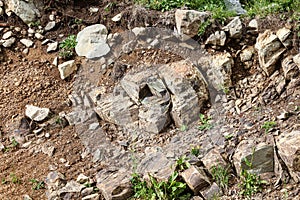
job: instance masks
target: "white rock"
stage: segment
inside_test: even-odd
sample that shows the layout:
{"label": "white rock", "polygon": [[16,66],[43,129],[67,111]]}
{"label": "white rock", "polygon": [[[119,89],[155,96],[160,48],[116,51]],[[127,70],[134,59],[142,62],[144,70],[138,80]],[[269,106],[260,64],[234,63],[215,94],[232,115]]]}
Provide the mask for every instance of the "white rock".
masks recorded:
{"label": "white rock", "polygon": [[6,48],[9,48],[10,47],[15,43],[16,39],[17,38],[12,37],[8,39],[3,42],[2,46]]}
{"label": "white rock", "polygon": [[80,56],[84,56],[90,59],[95,58],[99,58],[107,54],[110,50],[110,46],[106,43],[107,37],[108,32],[105,26],[101,24],[94,24],[96,25],[89,26],[85,28],[81,31],[78,34],[76,39],[77,43],[76,47],[75,48],[76,53]]}
{"label": "white rock", "polygon": [[55,19],[55,15],[51,14],[49,16],[49,20],[54,21]]}
{"label": "white rock", "polygon": [[0,8],[0,15],[1,17],[4,13],[4,10],[1,6]]}
{"label": "white rock", "polygon": [[75,60],[69,60],[71,61],[67,61],[59,65],[58,66],[59,71],[60,73],[61,79],[64,79],[71,75],[71,74],[77,70],[77,66],[75,64]]}
{"label": "white rock", "polygon": [[132,32],[136,35],[134,36],[138,36],[137,37],[145,34],[146,32],[146,28],[144,27],[136,27],[132,29]]}
{"label": "white rock", "polygon": [[56,24],[55,21],[52,21],[48,22],[44,29],[46,30],[44,31],[49,31],[53,29],[54,28]]}
{"label": "white rock", "polygon": [[23,54],[27,55],[29,52],[29,48],[25,48],[22,52]]}
{"label": "white rock", "polygon": [[47,49],[47,53],[52,52],[57,50],[58,46],[58,42],[53,42],[55,43],[49,43]]}
{"label": "white rock", "polygon": [[77,178],[76,180],[77,182],[82,184],[87,182],[89,179],[90,178],[84,175],[85,174],[80,174]]}
{"label": "white rock", "polygon": [[34,43],[32,40],[28,39],[21,39],[20,42],[28,48],[32,47]]}
{"label": "white rock", "polygon": [[35,121],[42,121],[47,118],[50,112],[51,111],[47,108],[41,108],[36,106],[30,105],[26,105],[25,115],[31,119]]}
{"label": "white rock", "polygon": [[39,40],[43,39],[45,37],[40,33],[35,33],[35,38],[37,38]]}
{"label": "white rock", "polygon": [[248,25],[250,29],[251,28],[257,30],[258,28],[258,23],[256,19],[252,19],[249,23]]}
{"label": "white rock", "polygon": [[95,7],[90,7],[89,10],[91,13],[97,13],[99,10],[99,8]]}
{"label": "white rock", "polygon": [[120,21],[122,17],[122,13],[120,13],[118,14],[112,18],[112,21],[116,22]]}
{"label": "white rock", "polygon": [[58,66],[58,57],[55,57],[52,63],[54,66]]}
{"label": "white rock", "polygon": [[3,1],[0,1],[0,7],[3,7],[4,5]]}
{"label": "white rock", "polygon": [[223,28],[224,30],[229,32],[229,36],[232,38],[240,38],[242,35],[242,27],[243,29],[242,23],[239,17],[235,17],[230,23]]}
{"label": "white rock", "polygon": [[299,68],[300,70],[300,53],[296,55],[293,57],[294,64],[295,63]]}
{"label": "white rock", "polygon": [[4,33],[2,37],[2,39],[6,40],[6,39],[10,38],[13,34],[13,32],[11,31],[7,31],[9,32]]}
{"label": "white rock", "polygon": [[26,31],[30,34],[34,34],[35,32],[35,30],[31,28],[30,28]]}

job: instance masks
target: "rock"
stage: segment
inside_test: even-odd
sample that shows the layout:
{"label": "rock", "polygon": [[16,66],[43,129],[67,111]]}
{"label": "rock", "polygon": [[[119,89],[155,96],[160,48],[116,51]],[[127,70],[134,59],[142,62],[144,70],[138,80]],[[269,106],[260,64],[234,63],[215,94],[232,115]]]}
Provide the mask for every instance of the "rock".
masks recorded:
{"label": "rock", "polygon": [[287,80],[291,80],[293,78],[297,77],[299,74],[299,67],[294,63],[293,58],[292,56],[289,56],[284,59],[283,59],[282,63],[282,67],[284,74],[284,75]]}
{"label": "rock", "polygon": [[285,120],[292,114],[286,111],[282,111],[284,112],[280,112],[282,113],[276,117],[277,119],[281,120]]}
{"label": "rock", "polygon": [[136,37],[141,36],[146,34],[146,28],[144,27],[136,27],[131,30],[135,35]]}
{"label": "rock", "polygon": [[18,16],[27,24],[31,23],[36,21],[37,17],[40,17],[40,13],[39,11],[34,4],[33,1],[12,0],[11,0],[7,0],[5,6],[6,4],[6,8],[5,10],[7,14],[12,11],[13,12]]}
{"label": "rock", "polygon": [[199,194],[200,191],[206,189],[209,185],[209,181],[207,177],[206,176],[204,171],[200,169],[199,170],[194,166],[193,165],[181,173],[181,175],[184,180],[189,187],[194,193],[195,195]]}
{"label": "rock", "polygon": [[32,47],[34,43],[32,40],[26,39],[21,39],[20,42],[28,48]]}
{"label": "rock", "polygon": [[[233,158],[234,165],[238,174],[240,174],[241,170],[243,169],[256,174],[261,174],[269,172],[274,172],[274,149],[273,145],[263,142],[256,144],[257,143],[253,141],[255,140],[247,139],[249,140],[244,140],[240,142],[235,151]],[[249,162],[253,165],[250,167],[246,164],[245,159]]]}
{"label": "rock", "polygon": [[81,184],[86,183],[89,179],[90,178],[84,175],[85,174],[81,174],[77,177],[76,181]]}
{"label": "rock", "polygon": [[86,196],[81,199],[83,200],[99,200],[100,196],[99,194],[92,194],[87,196]]}
{"label": "rock", "polygon": [[69,113],[65,116],[67,120],[70,125],[75,125],[83,123],[91,119],[96,117],[96,112],[90,109],[85,109],[79,108],[74,111],[70,113]]}
{"label": "rock", "polygon": [[12,35],[13,37],[13,32],[12,31],[8,31],[4,33],[2,37],[3,40],[5,40],[11,37]]}
{"label": "rock", "polygon": [[52,52],[57,50],[58,46],[58,42],[54,42],[52,43],[48,43],[47,52],[48,53]]}
{"label": "rock", "polygon": [[29,195],[25,194],[27,195],[23,195],[23,200],[32,200],[32,199]]}
{"label": "rock", "polygon": [[54,146],[50,146],[50,145],[46,143],[47,144],[43,145],[41,149],[43,153],[51,157],[52,156],[53,156],[55,149],[55,147]]}
{"label": "rock", "polygon": [[214,182],[209,188],[203,191],[201,191],[202,196],[206,199],[213,199],[218,196],[221,196],[222,192],[222,191],[218,185]]}
{"label": "rock", "polygon": [[45,180],[45,185],[47,190],[53,191],[58,190],[64,186],[65,184],[65,176],[62,174],[58,172],[54,171],[52,172],[50,172],[47,176]]}
{"label": "rock", "polygon": [[255,47],[258,53],[259,60],[260,66],[266,73],[269,77],[276,69],[276,64],[285,50],[286,50],[276,35],[271,32],[270,30],[266,30],[264,33],[259,35],[256,41]]}
{"label": "rock", "polygon": [[293,61],[298,67],[300,71],[300,53],[296,55],[293,57]]}
{"label": "rock", "polygon": [[116,15],[112,18],[112,21],[116,22],[120,21],[122,17],[122,13],[120,13]]}
{"label": "rock", "polygon": [[94,188],[93,187],[89,187],[84,189],[83,189],[81,193],[82,196],[87,196],[93,193],[94,192]]}
{"label": "rock", "polygon": [[210,35],[208,39],[207,39],[205,43],[206,45],[210,44],[216,47],[217,46],[224,46],[226,41],[226,33],[223,31],[216,31],[215,33]]}
{"label": "rock", "polygon": [[198,33],[199,28],[205,21],[209,16],[210,15],[206,12],[201,12],[193,10],[183,10],[177,9],[175,13],[176,26],[177,30],[180,35],[184,34],[188,36],[183,38],[184,40],[197,35]]}
{"label": "rock", "polygon": [[201,160],[208,171],[212,174],[212,168],[215,167],[220,167],[218,166],[225,168],[223,169],[227,169],[228,165],[219,152],[220,151],[215,148],[211,150],[201,159]]}
{"label": "rock", "polygon": [[228,87],[232,86],[231,78],[232,70],[234,63],[233,59],[229,53],[221,53],[213,56],[212,60],[209,67],[210,67],[207,71],[207,75],[210,82],[217,90],[220,90],[226,87]]}
{"label": "rock", "polygon": [[235,38],[241,38],[242,34],[242,27],[243,29],[242,23],[239,17],[234,17],[234,19],[228,24],[224,27],[223,26],[223,30],[229,32],[229,37],[237,39]]}
{"label": "rock", "polygon": [[292,37],[289,37],[293,35],[290,33],[292,33],[290,29],[286,28],[282,28],[280,29],[276,32],[276,34],[277,36],[282,43],[286,48],[290,47],[292,44]]}
{"label": "rock", "polygon": [[77,67],[75,63],[75,60],[70,60],[58,65],[58,71],[59,69],[61,79],[65,79],[66,78],[76,71],[77,69]]}
{"label": "rock", "polygon": [[174,165],[174,162],[167,159],[166,155],[161,151],[157,150],[154,152],[147,153],[144,159],[142,159],[137,168],[137,172],[140,174],[145,174],[143,175],[151,174],[151,175],[159,180],[168,180],[173,171],[170,167]]}
{"label": "rock", "polygon": [[235,13],[239,15],[243,14],[246,14],[247,12],[247,11],[243,9],[241,4],[239,0],[224,0],[225,5],[228,10],[230,11],[237,12]]}
{"label": "rock", "polygon": [[110,48],[106,42],[108,32],[105,26],[101,24],[94,24],[96,25],[89,26],[85,28],[81,31],[78,33],[76,41],[77,41],[77,44],[75,48],[77,55],[87,57],[88,59],[99,58],[105,55],[110,52]]}
{"label": "rock", "polygon": [[0,142],[0,151],[3,151],[5,149],[5,145],[4,147],[3,143]]}
{"label": "rock", "polygon": [[49,115],[50,111],[48,108],[42,108],[31,105],[26,105],[25,115],[31,119],[35,121],[42,121],[46,119]]}
{"label": "rock", "polygon": [[132,190],[129,178],[130,177],[129,172],[125,169],[119,169],[121,170],[115,172],[111,171],[102,170],[96,175],[97,185],[97,186],[106,200],[128,199],[130,198],[132,194]]}
{"label": "rock", "polygon": [[8,39],[3,41],[2,45],[3,47],[8,48],[10,47],[15,43],[16,39],[15,37],[12,37]]}
{"label": "rock", "polygon": [[240,54],[240,58],[241,62],[251,61],[249,60],[251,60],[253,55],[255,52],[255,50],[253,46],[249,46],[251,47],[248,47],[242,50]]}
{"label": "rock", "polygon": [[55,21],[51,21],[49,22],[48,22],[44,29],[45,31],[49,31],[53,29],[56,25],[56,22]]}
{"label": "rock", "polygon": [[58,193],[59,195],[69,193],[78,193],[80,194],[83,189],[84,188],[86,187],[82,185],[73,180],[71,180],[71,181],[67,183],[64,187],[58,190]]}
{"label": "rock", "polygon": [[299,145],[300,135],[300,131],[292,131],[290,132],[284,132],[279,135],[276,139],[276,143],[278,150],[279,155],[286,165],[288,169],[290,174],[295,182],[298,183],[300,182],[300,149]]}
{"label": "rock", "polygon": [[207,85],[200,71],[196,67],[189,63],[185,61],[179,61],[163,66],[159,67],[159,72],[171,94],[172,105],[171,116],[175,123],[176,127],[180,128],[183,124],[187,126],[191,124],[199,119],[200,109],[203,107],[204,103],[208,98],[208,94]]}
{"label": "rock", "polygon": [[99,10],[99,8],[95,7],[90,7],[89,10],[91,13],[97,13]]}
{"label": "rock", "polygon": [[35,35],[35,39],[36,37],[39,41],[40,40],[44,39],[44,36],[40,33],[35,33],[34,37]]}
{"label": "rock", "polygon": [[249,22],[248,27],[255,30],[258,30],[258,23],[256,19],[253,19]]}
{"label": "rock", "polygon": [[0,9],[0,16],[4,16],[3,15],[5,12],[3,8],[1,6]]}

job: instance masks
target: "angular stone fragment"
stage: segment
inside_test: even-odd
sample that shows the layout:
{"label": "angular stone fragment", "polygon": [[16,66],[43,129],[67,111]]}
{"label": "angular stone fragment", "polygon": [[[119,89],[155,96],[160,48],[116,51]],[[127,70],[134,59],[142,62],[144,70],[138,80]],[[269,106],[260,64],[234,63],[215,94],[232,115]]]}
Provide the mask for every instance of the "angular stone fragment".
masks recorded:
{"label": "angular stone fragment", "polygon": [[28,48],[33,46],[34,42],[32,40],[28,39],[21,39],[20,42]]}
{"label": "angular stone fragment", "polygon": [[249,46],[251,47],[248,47],[242,50],[240,54],[240,58],[241,62],[251,61],[250,60],[252,59],[253,55],[255,52],[255,50],[253,46]]}
{"label": "angular stone fragment", "polygon": [[76,71],[77,69],[77,67],[75,63],[75,60],[70,60],[58,65],[58,71],[59,69],[61,79],[65,79],[66,78]]}
{"label": "angular stone fragment", "polygon": [[242,27],[243,29],[242,23],[239,17],[237,16],[238,17],[234,17],[234,19],[228,24],[224,27],[223,26],[223,30],[227,31],[229,32],[229,36],[232,38],[240,38],[242,35]]}
{"label": "angular stone fragment", "polygon": [[36,106],[30,105],[26,105],[25,115],[31,119],[35,121],[42,121],[47,118],[50,112],[51,111],[47,108],[41,108]]}
{"label": "angular stone fragment", "polygon": [[87,196],[86,196],[81,199],[83,200],[99,200],[100,196],[99,194],[92,194]]}
{"label": "angular stone fragment", "polygon": [[300,53],[296,55],[293,57],[294,64],[295,63],[298,67],[300,71]]}
{"label": "angular stone fragment", "polygon": [[178,9],[175,13],[176,27],[179,34],[184,34],[190,37],[196,36],[198,32],[200,25],[205,22],[209,15],[207,12],[201,12],[193,10],[182,10]]}
{"label": "angular stone fragment", "polygon": [[61,188],[65,185],[66,181],[65,180],[65,176],[59,172],[53,171],[54,172],[50,172],[47,176],[45,180],[45,183],[46,189],[52,191],[57,190]]}
{"label": "angular stone fragment", "polygon": [[276,138],[276,143],[278,150],[279,155],[281,158],[285,163],[288,168],[290,174],[296,183],[300,183],[300,148],[299,144],[300,138],[300,131],[294,131],[290,132],[287,132],[281,133],[277,139]]}
{"label": "angular stone fragment", "polygon": [[212,174],[212,168],[215,167],[219,167],[219,166],[224,168],[225,170],[228,166],[228,165],[225,160],[224,160],[222,156],[216,148],[214,148],[205,155],[201,160],[208,171]]}
{"label": "angular stone fragment", "polygon": [[[260,174],[266,173],[269,172],[274,172],[274,149],[273,145],[262,142],[258,144],[256,144],[254,140],[247,139],[249,140],[243,140],[237,147],[235,153],[233,157],[233,161],[238,175],[240,173],[242,169],[250,171],[251,173]],[[248,163],[244,160],[246,160],[251,163],[253,164],[250,168],[246,163]]]}
{"label": "angular stone fragment", "polygon": [[105,170],[101,171],[96,175],[97,185],[97,186],[106,200],[128,199],[130,198],[132,194],[132,190],[129,178],[130,177],[129,172],[125,169],[121,169],[118,171],[113,171]]}
{"label": "angular stone fragment", "polygon": [[196,195],[202,190],[206,189],[209,185],[209,182],[207,177],[206,176],[204,171],[200,169],[199,170],[194,166],[190,166],[190,167],[181,173],[181,175],[189,187],[194,193]]}
{"label": "angular stone fragment", "polygon": [[213,45],[214,46],[224,46],[226,41],[226,33],[223,31],[216,31],[215,33],[210,35],[208,39],[207,39],[205,43],[206,45],[209,44]]}
{"label": "angular stone fragment", "polygon": [[282,62],[282,66],[285,78],[288,80],[292,80],[291,79],[296,77],[297,75],[298,77],[299,71],[299,67],[294,63],[293,58],[292,56],[289,56],[285,58]]}
{"label": "angular stone fragment", "polygon": [[286,48],[290,47],[292,44],[292,33],[291,35],[292,31],[290,29],[286,28],[282,28],[280,29],[276,32],[276,34],[277,36],[282,43]]}
{"label": "angular stone fragment", "polygon": [[201,191],[202,196],[206,199],[213,199],[217,196],[220,196],[222,193],[222,191],[220,187],[214,182],[209,188],[204,190],[205,191]]}
{"label": "angular stone fragment", "polygon": [[15,37],[10,37],[9,39],[1,41],[3,42],[2,45],[3,47],[8,48],[10,47],[15,43],[16,39]]}
{"label": "angular stone fragment", "polygon": [[275,71],[277,62],[286,49],[285,48],[276,35],[271,32],[270,30],[266,30],[264,33],[259,35],[256,42],[255,47],[258,52],[258,54],[260,66],[266,73],[269,76]]}
{"label": "angular stone fragment", "polygon": [[71,181],[67,183],[64,187],[59,190],[58,191],[59,195],[69,193],[76,193],[80,194],[80,193],[85,186],[80,184],[73,180],[71,180]]}

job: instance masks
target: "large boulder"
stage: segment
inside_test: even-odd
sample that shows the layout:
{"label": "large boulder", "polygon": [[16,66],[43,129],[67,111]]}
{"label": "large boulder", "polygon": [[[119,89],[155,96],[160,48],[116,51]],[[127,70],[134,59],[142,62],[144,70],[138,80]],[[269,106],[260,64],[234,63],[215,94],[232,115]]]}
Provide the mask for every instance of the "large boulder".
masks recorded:
{"label": "large boulder", "polygon": [[89,59],[98,58],[99,58],[105,55],[110,52],[110,48],[108,44],[106,43],[107,37],[108,32],[106,27],[104,25],[100,24],[95,24],[85,28],[81,31],[78,34],[76,39],[77,43],[76,47],[75,48],[76,53],[80,56],[84,56]]}
{"label": "large boulder", "polygon": [[4,2],[6,7],[5,12],[9,15],[10,11],[11,12],[15,13],[18,16],[26,23],[28,24],[37,20],[37,17],[40,17],[40,13],[39,11],[32,0],[22,1],[24,0],[8,0]]}
{"label": "large boulder", "polygon": [[281,56],[285,51],[286,49],[277,36],[270,31],[271,30],[266,30],[265,32],[259,35],[256,42],[255,47],[258,53],[258,55],[260,66],[266,73],[269,77],[276,69],[276,65],[277,61],[281,58]]}
{"label": "large boulder", "polygon": [[300,181],[300,148],[299,144],[300,138],[300,131],[293,131],[288,133],[286,132],[282,133],[276,140],[276,143],[278,150],[279,155],[286,165],[288,169],[290,174],[294,180],[295,182],[299,183]]}

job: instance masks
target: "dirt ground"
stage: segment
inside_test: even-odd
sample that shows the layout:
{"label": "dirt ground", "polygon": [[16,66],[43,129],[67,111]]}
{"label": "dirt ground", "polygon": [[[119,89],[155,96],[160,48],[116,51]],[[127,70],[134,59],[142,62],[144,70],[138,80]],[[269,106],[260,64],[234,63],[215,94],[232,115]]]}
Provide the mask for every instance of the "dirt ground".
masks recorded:
{"label": "dirt ground", "polygon": [[[51,109],[52,116],[57,116],[62,111],[67,111],[71,109],[68,103],[68,96],[72,91],[74,79],[74,75],[65,80],[61,80],[57,68],[51,64],[58,53],[46,53],[46,47],[41,45],[41,42],[36,41],[36,48],[31,48],[28,55],[23,54],[19,51],[20,47],[16,46],[14,48],[3,50],[3,59],[0,64],[0,142],[7,148],[2,152],[0,152],[0,199],[23,199],[23,195],[27,194],[34,199],[46,199],[45,193],[46,189],[32,190],[34,184],[30,181],[33,179],[43,181],[49,172],[49,166],[64,174],[67,180],[76,179],[79,174],[82,173],[88,176],[92,176],[99,170],[103,168],[103,166],[92,163],[89,156],[82,158],[85,149],[76,133],[75,128],[71,126],[66,127],[55,125],[45,129],[40,133],[35,135],[29,134],[29,141],[31,141],[29,148],[21,148],[12,144],[11,137],[20,127],[21,120],[24,116],[26,105],[30,104]],[[48,38],[59,39],[58,35],[61,34],[67,35],[72,34],[76,34],[85,26],[96,23],[101,23],[105,24],[111,33],[120,32],[128,29],[129,25],[133,26],[142,25],[146,22],[154,24],[159,23],[159,18],[154,15],[152,17],[137,19],[133,20],[131,8],[129,7],[133,5],[132,1],[100,1],[96,0],[82,1],[74,1],[74,4],[62,3],[58,3],[52,0],[44,0],[46,6],[42,14],[41,25],[45,26],[48,21],[48,15],[53,12],[60,16],[60,26],[44,35]],[[20,20],[15,17],[6,17],[0,19],[0,22],[25,29],[27,27]],[[123,59],[127,59],[128,63],[134,63],[138,60],[142,59],[140,52],[134,52],[130,55],[124,55]],[[263,28],[279,28],[277,26],[286,22],[280,19],[276,24],[272,24],[272,19],[266,19],[268,23],[262,24]],[[124,20],[116,24],[108,20],[122,11],[125,11]],[[49,156],[40,151],[46,145],[50,145],[55,147],[54,155]],[[158,57],[163,59],[167,56],[171,57],[168,62],[179,59],[174,58],[170,55],[160,52]],[[88,8],[92,6],[100,7],[98,12],[91,15]],[[34,123],[27,122],[30,124],[21,130],[30,132]],[[150,51],[143,55],[144,57],[155,53]],[[82,20],[81,24],[74,23],[78,19]],[[76,58],[76,62],[80,63],[80,58]],[[198,38],[200,42],[204,38]],[[49,133],[50,137],[44,137]],[[167,62],[163,60],[159,63]]]}

